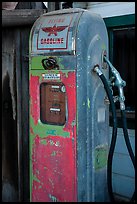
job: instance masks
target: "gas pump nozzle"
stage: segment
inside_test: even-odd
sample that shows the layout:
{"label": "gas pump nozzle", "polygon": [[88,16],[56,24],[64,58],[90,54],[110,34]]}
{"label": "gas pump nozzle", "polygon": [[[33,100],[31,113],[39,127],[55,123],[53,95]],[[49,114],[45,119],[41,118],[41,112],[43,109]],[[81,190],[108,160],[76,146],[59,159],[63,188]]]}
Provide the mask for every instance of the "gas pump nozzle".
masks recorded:
{"label": "gas pump nozzle", "polygon": [[121,110],[125,110],[125,103],[124,105],[125,98],[124,94],[123,87],[126,86],[126,82],[123,80],[122,79],[119,73],[111,63],[105,55],[104,58],[104,59],[108,64],[111,70],[111,71],[115,78],[115,82],[113,82],[114,85],[118,87],[119,92],[119,96],[120,108]]}

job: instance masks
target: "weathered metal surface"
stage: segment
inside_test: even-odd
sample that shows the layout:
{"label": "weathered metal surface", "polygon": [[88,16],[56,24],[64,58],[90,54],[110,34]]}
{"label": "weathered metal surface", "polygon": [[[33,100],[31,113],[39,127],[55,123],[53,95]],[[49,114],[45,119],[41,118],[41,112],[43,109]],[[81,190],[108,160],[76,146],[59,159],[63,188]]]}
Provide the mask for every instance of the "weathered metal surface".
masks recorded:
{"label": "weathered metal surface", "polygon": [[[75,72],[67,72],[59,71],[60,76],[61,76],[60,80],[64,85],[66,89],[67,102],[68,110],[68,119],[64,126],[51,126],[47,124],[41,124],[40,119],[40,102],[39,87],[40,83],[49,82],[40,76],[38,76],[39,72],[32,73],[30,77],[30,108],[31,124],[30,129],[31,133],[30,137],[31,143],[30,145],[31,149],[31,155],[32,161],[31,168],[31,191],[32,193],[31,200],[35,202],[38,201],[65,201],[69,202],[72,201],[76,201],[76,91]],[[58,81],[59,80],[53,80]]]}
{"label": "weathered metal surface", "polygon": [[[30,39],[30,129],[30,161],[31,189],[30,191],[31,201],[67,201],[71,202],[76,201],[84,202],[91,201],[107,201],[108,197],[107,191],[106,168],[108,149],[108,137],[109,133],[108,116],[108,106],[105,102],[106,95],[102,83],[92,70],[95,64],[99,64],[106,77],[108,77],[108,69],[103,67],[102,54],[104,51],[108,52],[107,32],[103,21],[99,16],[87,11],[80,9],[66,9],[62,11],[58,11],[46,14],[37,20],[32,29]],[[61,82],[65,85],[66,91],[66,123],[63,125],[51,125],[42,123],[40,119],[40,84],[44,82]],[[46,70],[43,67],[41,61],[51,56],[56,59],[58,65],[58,69]],[[66,40],[67,43],[65,49],[57,47],[55,39],[57,35]],[[66,28],[58,33],[57,27],[69,25],[69,29],[65,31]],[[42,28],[48,30],[47,34],[42,33]],[[38,43],[43,43],[41,49],[39,49]],[[54,21],[57,22],[57,26],[52,25]],[[50,46],[46,45],[51,42]],[[62,20],[65,19],[63,25]],[[44,41],[40,39],[46,39]]]}
{"label": "weathered metal surface", "polygon": [[[103,202],[108,200],[107,184],[107,180],[106,163],[108,152],[109,123],[108,112],[108,105],[106,105],[104,101],[106,94],[103,86],[101,82],[98,77],[94,74],[92,70],[95,64],[98,64],[106,77],[108,78],[108,69],[103,69],[102,57],[102,53],[106,50],[108,55],[108,40],[107,31],[104,24],[103,20],[96,14],[89,12],[84,12],[80,19],[77,30],[78,30],[77,35],[76,43],[77,47],[76,53],[77,57],[77,119],[78,123],[77,128],[77,157],[78,163],[77,167],[78,183],[78,201],[82,201]],[[96,154],[98,149],[101,153],[102,149],[102,146],[106,153],[102,159],[102,154]]]}

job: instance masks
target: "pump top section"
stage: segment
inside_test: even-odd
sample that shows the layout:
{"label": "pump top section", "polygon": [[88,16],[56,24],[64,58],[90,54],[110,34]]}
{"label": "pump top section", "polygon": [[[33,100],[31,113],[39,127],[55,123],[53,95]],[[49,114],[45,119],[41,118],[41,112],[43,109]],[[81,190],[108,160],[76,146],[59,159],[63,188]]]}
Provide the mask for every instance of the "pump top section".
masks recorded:
{"label": "pump top section", "polygon": [[[76,9],[66,9],[50,12],[40,16],[34,24],[31,31],[30,38],[30,54],[33,55],[39,55],[37,54],[43,55],[50,54],[48,53],[55,54],[66,54],[75,55],[76,53],[77,48],[77,44],[82,43],[79,41],[85,41],[85,46],[86,44],[88,48],[88,46],[91,41],[97,34],[102,38],[108,35],[106,33],[106,28],[103,20],[99,15],[95,14],[90,11],[82,9],[78,9],[74,8]],[[105,39],[102,41],[106,41]]]}

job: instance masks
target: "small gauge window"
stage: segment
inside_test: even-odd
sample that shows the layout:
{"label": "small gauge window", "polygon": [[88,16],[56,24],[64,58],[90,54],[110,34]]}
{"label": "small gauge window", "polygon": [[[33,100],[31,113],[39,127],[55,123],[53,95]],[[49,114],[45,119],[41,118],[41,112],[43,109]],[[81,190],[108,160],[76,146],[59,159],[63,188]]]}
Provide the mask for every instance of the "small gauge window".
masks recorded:
{"label": "small gauge window", "polygon": [[64,125],[66,120],[66,97],[65,88],[64,84],[59,82],[60,83],[55,82],[57,83],[42,83],[40,87],[40,118],[43,123],[49,124],[60,125]]}

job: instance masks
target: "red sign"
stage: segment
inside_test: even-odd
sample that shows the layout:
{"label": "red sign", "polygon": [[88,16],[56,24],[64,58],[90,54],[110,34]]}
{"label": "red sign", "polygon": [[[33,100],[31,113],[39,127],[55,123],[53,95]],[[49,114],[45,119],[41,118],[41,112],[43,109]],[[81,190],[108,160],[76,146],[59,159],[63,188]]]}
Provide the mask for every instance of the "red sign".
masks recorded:
{"label": "red sign", "polygon": [[43,23],[42,23],[40,28],[39,31],[37,39],[37,50],[46,50],[67,49],[68,47],[68,38],[70,25],[72,20],[72,16],[70,15],[63,15],[60,17],[57,16],[59,15],[54,15],[52,16],[48,16],[44,17]]}

